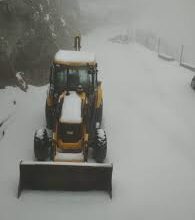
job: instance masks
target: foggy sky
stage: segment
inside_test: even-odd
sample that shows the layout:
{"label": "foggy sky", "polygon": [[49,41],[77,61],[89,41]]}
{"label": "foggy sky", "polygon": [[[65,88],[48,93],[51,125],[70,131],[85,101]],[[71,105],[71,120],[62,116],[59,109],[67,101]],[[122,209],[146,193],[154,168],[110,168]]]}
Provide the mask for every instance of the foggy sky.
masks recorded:
{"label": "foggy sky", "polygon": [[[104,19],[104,21],[110,22],[110,21],[121,24],[133,25],[138,28],[138,27],[149,29],[157,33],[162,36],[167,37],[172,40],[176,39],[177,40],[189,44],[193,44],[193,39],[195,39],[195,29],[194,25],[195,15],[195,0],[79,0],[82,9],[85,10],[85,13],[91,13],[99,19]],[[111,19],[108,18],[111,17]]]}

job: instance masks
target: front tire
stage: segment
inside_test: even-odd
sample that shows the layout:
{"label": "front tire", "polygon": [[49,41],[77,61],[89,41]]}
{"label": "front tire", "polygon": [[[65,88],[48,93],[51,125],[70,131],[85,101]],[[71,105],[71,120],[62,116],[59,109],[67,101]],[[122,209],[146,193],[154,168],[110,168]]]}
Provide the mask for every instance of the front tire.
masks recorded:
{"label": "front tire", "polygon": [[40,130],[36,130],[34,137],[34,153],[36,160],[41,161],[45,161],[50,159],[51,157],[51,142],[48,136],[47,130],[45,129],[38,129]]}
{"label": "front tire", "polygon": [[101,163],[103,163],[106,157],[107,151],[107,140],[105,131],[102,129],[97,129],[96,132],[96,139],[95,143],[96,141],[93,151],[93,156],[96,161],[96,162]]}

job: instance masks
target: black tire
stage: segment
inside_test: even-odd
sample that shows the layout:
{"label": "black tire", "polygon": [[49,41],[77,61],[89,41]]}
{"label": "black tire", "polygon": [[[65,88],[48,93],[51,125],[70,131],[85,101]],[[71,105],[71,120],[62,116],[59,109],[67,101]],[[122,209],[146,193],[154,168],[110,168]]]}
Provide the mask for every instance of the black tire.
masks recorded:
{"label": "black tire", "polygon": [[84,153],[83,151],[84,155],[84,162],[87,162],[88,160],[88,147],[87,144],[84,148]]}
{"label": "black tire", "polygon": [[100,106],[97,110],[96,117],[96,123],[99,123],[99,127],[101,125],[103,114],[103,104],[102,102]]}
{"label": "black tire", "polygon": [[51,142],[48,136],[47,131],[46,129],[40,129],[36,131],[34,137],[34,151],[35,159],[39,161],[45,161],[50,159],[51,157]]}
{"label": "black tire", "polygon": [[93,158],[97,161],[95,162],[102,163],[103,163],[106,157],[107,151],[107,140],[105,131],[102,129],[97,129],[96,132],[96,141],[95,145],[93,149]]}
{"label": "black tire", "polygon": [[53,123],[54,119],[53,114],[53,108],[48,106],[47,101],[46,102],[45,109],[46,123],[46,127],[49,129],[53,129]]}

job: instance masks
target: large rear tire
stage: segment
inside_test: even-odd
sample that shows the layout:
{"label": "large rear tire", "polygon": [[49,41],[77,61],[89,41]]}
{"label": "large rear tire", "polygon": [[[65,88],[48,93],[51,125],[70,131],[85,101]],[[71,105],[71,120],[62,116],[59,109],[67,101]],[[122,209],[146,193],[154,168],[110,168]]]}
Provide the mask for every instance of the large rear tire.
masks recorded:
{"label": "large rear tire", "polygon": [[102,129],[97,129],[96,132],[96,138],[95,145],[93,149],[93,156],[96,161],[96,162],[101,163],[103,163],[106,157],[107,151],[107,140],[105,131]]}
{"label": "large rear tire", "polygon": [[43,161],[50,160],[51,156],[51,142],[48,136],[47,130],[45,129],[38,129],[40,130],[36,130],[34,137],[34,151],[35,159],[39,161]]}

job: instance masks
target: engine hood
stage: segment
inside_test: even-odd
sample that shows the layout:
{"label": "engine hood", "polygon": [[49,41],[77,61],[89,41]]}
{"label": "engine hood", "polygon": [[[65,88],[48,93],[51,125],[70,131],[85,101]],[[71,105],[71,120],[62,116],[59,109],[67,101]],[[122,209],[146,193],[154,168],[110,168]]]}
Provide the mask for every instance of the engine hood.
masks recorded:
{"label": "engine hood", "polygon": [[64,96],[64,100],[62,106],[60,121],[62,123],[71,123],[78,124],[82,123],[82,115],[81,111],[82,107],[82,101],[79,95],[74,91],[70,91],[69,94]]}

